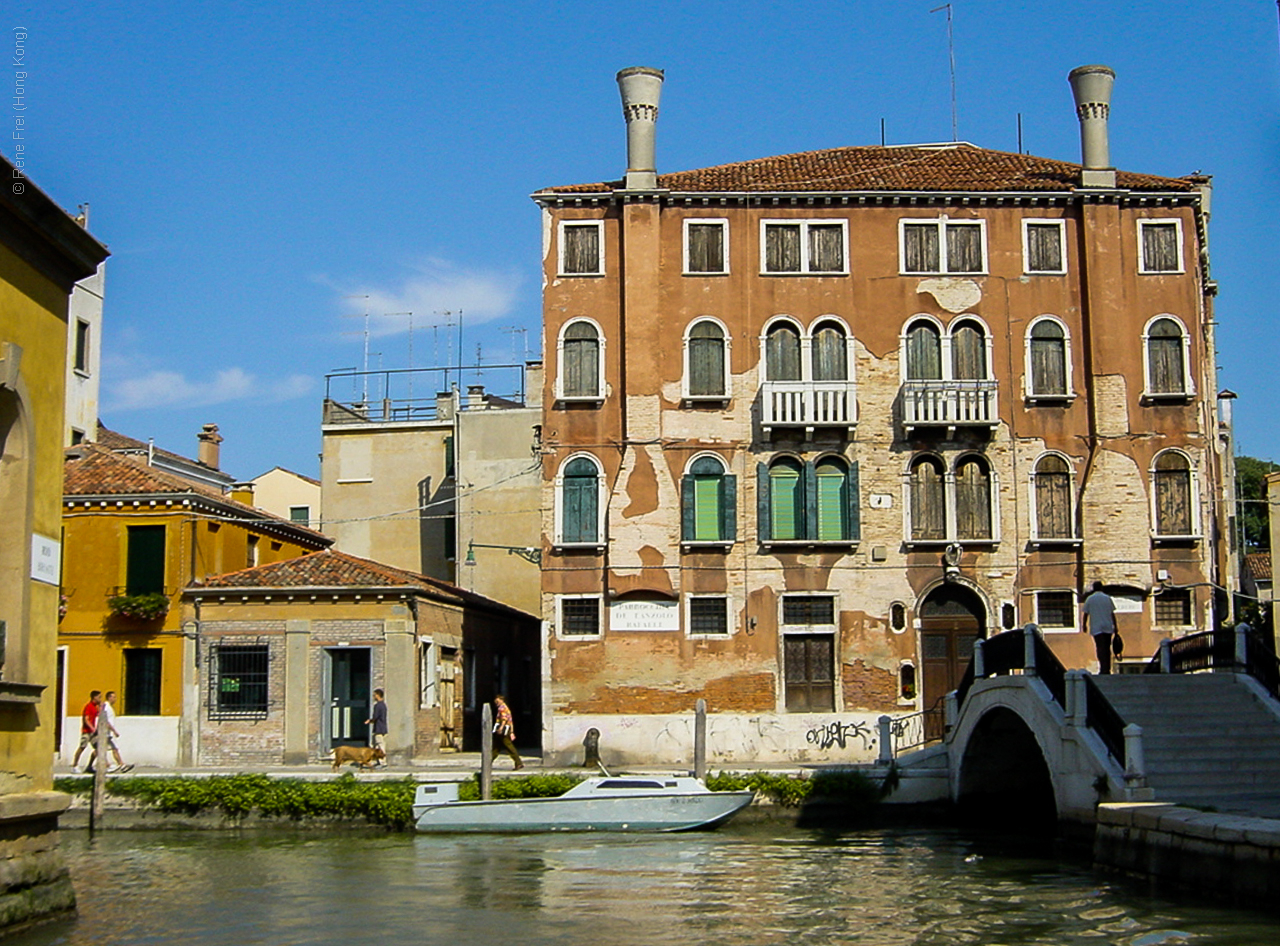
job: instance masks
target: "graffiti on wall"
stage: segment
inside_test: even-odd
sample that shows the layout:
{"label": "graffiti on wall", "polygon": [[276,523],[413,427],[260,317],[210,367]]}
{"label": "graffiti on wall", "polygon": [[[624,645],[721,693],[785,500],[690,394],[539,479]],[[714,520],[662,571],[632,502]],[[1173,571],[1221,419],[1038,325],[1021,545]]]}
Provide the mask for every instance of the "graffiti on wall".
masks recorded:
{"label": "graffiti on wall", "polygon": [[843,723],[839,721],[834,721],[829,724],[817,726],[809,730],[806,737],[807,741],[823,750],[829,750],[833,748],[846,749],[852,739],[861,739],[863,750],[869,750],[875,742],[871,728],[866,722]]}

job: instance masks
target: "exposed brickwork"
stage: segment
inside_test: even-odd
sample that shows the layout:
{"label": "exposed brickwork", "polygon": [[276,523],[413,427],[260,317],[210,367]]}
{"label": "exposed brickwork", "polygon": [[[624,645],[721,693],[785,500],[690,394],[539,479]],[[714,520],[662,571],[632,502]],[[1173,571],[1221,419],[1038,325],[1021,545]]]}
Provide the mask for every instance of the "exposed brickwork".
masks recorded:
{"label": "exposed brickwork", "polygon": [[709,682],[700,690],[678,688],[666,689],[626,686],[600,688],[591,699],[571,702],[564,711],[575,713],[601,713],[618,714],[637,713],[652,714],[689,712],[699,698],[705,699],[711,712],[757,712],[772,711],[776,704],[774,675],[767,673],[754,673],[720,678]]}
{"label": "exposed brickwork", "polygon": [[891,671],[867,665],[861,659],[841,665],[844,706],[845,710],[880,711],[900,711],[898,700],[899,683],[898,676]]}
{"label": "exposed brickwork", "polygon": [[[284,642],[285,623],[281,621],[224,621],[201,623],[202,671],[200,686],[200,718],[199,763],[205,765],[275,764],[282,762],[284,748],[285,669]],[[269,647],[268,666],[268,711],[264,719],[210,719],[211,703],[216,697],[211,688],[217,668],[217,647],[222,644],[265,644]]]}

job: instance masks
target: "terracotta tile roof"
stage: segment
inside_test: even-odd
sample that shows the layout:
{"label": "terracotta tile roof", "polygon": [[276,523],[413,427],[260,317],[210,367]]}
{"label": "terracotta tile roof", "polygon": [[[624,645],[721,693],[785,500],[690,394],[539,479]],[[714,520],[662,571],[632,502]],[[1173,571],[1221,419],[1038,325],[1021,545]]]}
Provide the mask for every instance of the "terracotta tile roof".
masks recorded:
{"label": "terracotta tile roof", "polygon": [[1244,558],[1246,567],[1255,581],[1272,581],[1272,572],[1271,551],[1245,554]]}
{"label": "terracotta tile roof", "polygon": [[137,451],[146,452],[151,449],[157,454],[195,465],[198,461],[109,429],[99,420],[94,442],[115,451]]}
{"label": "terracotta tile roof", "polygon": [[308,539],[317,546],[330,544],[332,540],[318,532],[258,508],[233,500],[217,489],[150,466],[142,458],[116,453],[107,446],[97,443],[82,443],[65,450],[63,499],[88,496],[170,495],[199,498],[216,503],[233,515],[278,527],[286,527],[299,538]]}
{"label": "terracotta tile roof", "polygon": [[[678,192],[704,192],[723,193],[756,192],[917,191],[956,192],[1062,192],[1076,189],[1081,165],[1034,156],[983,149],[967,143],[924,146],[868,146],[844,147],[771,157],[700,169],[658,175],[658,188]],[[1171,178],[1117,171],[1118,188],[1142,191],[1185,192],[1195,189],[1194,178]],[[620,181],[549,187],[535,195],[609,192],[622,186]]]}
{"label": "terracotta tile roof", "polygon": [[447,582],[332,549],[322,551],[292,559],[210,577],[188,586],[188,592],[217,589],[272,589],[305,588],[320,589],[397,588],[420,591],[431,597],[443,598],[485,606],[526,616],[523,612]]}

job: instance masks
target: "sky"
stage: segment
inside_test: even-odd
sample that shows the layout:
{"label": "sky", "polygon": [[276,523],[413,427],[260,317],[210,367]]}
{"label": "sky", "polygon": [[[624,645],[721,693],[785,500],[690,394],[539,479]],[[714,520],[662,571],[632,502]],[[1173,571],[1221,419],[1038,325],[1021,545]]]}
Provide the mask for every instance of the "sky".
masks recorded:
{"label": "sky", "polygon": [[[661,173],[843,145],[880,144],[882,118],[889,144],[943,141],[953,137],[947,11],[931,12],[942,0],[693,3],[439,3],[67,3],[9,0],[5,30],[25,29],[27,171],[34,182],[67,210],[89,203],[91,231],[108,246],[101,414],[112,429],[193,456],[202,423],[221,426],[223,469],[245,479],[279,465],[316,476],[326,373],[364,366],[379,370],[455,362],[508,365],[540,354],[540,219],[529,194],[544,186],[618,179],[625,169],[625,133],[614,74],[630,65],[665,69],[656,161]],[[1272,384],[1280,356],[1272,277],[1280,260],[1280,48],[1274,0],[1199,2],[952,0],[958,138],[983,147],[1016,152],[1020,113],[1024,151],[1078,162],[1079,134],[1066,74],[1080,63],[1107,63],[1118,72],[1111,113],[1111,158],[1121,169],[1169,176],[1213,174],[1212,277],[1218,281],[1219,386],[1235,390],[1238,452],[1280,460],[1280,417]],[[509,394],[509,377],[492,370],[462,378]],[[334,390],[344,400],[354,393],[349,378]]]}

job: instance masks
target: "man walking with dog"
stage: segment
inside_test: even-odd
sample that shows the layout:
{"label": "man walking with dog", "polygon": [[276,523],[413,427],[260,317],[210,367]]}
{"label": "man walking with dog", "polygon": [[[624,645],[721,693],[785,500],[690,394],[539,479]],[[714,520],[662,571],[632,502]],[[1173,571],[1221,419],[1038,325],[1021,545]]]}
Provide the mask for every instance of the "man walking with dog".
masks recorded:
{"label": "man walking with dog", "polygon": [[384,690],[376,687],[373,692],[374,703],[370,718],[366,720],[366,724],[372,724],[373,748],[381,751],[382,756],[376,765],[380,767],[385,767],[386,739],[388,731],[388,713]]}

